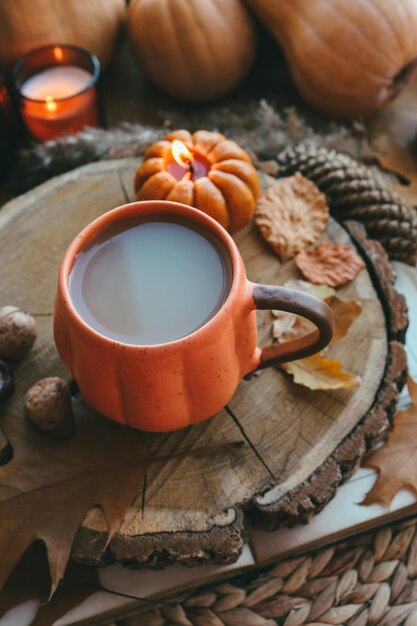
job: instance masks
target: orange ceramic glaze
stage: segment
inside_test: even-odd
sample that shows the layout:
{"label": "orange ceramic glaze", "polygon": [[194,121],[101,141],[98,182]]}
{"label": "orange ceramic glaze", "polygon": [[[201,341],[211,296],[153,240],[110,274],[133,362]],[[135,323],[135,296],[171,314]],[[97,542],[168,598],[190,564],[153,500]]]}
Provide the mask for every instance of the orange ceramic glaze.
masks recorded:
{"label": "orange ceramic glaze", "polygon": [[[332,315],[327,305],[313,296],[279,287],[255,285],[247,280],[244,264],[235,243],[228,233],[214,220],[202,212],[185,205],[166,201],[148,201],[128,204],[106,213],[87,226],[70,245],[61,264],[55,308],[54,327],[55,341],[62,360],[77,382],[84,399],[99,412],[115,421],[148,431],[159,432],[181,428],[208,418],[223,408],[232,397],[242,377],[259,368],[307,355],[319,350],[330,341],[332,333]],[[86,324],[76,311],[70,299],[68,287],[69,275],[77,254],[101,231],[117,221],[138,216],[153,215],[157,213],[191,219],[212,233],[222,241],[230,256],[233,274],[231,289],[225,303],[209,321],[186,337],[168,343],[144,346],[123,344],[104,336]],[[260,349],[257,345],[256,307],[290,310],[306,316],[316,324],[318,329],[304,338]]]}

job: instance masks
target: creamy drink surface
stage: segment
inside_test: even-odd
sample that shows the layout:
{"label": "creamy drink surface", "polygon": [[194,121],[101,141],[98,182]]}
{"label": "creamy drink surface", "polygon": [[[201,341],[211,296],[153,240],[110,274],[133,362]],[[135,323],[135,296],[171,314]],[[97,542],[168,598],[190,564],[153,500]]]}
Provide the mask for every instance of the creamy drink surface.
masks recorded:
{"label": "creamy drink surface", "polygon": [[70,274],[69,285],[70,296],[75,309],[87,324],[103,335],[123,343],[138,345],[152,345],[173,341],[192,333],[213,317],[225,301],[230,290],[232,278],[231,262],[224,245],[208,232],[200,230],[190,221],[160,217],[152,220],[123,220],[103,233],[87,248],[78,255]]}

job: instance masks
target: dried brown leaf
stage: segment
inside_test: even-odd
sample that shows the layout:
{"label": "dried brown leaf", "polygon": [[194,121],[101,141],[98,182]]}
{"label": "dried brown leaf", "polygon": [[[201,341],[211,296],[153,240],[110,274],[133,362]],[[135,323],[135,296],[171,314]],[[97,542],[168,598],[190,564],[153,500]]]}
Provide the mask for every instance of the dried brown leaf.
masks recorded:
{"label": "dried brown leaf", "polygon": [[323,390],[347,388],[352,388],[358,386],[360,379],[352,374],[343,371],[341,363],[337,360],[325,358],[319,354],[317,354],[310,357],[285,364],[281,366],[285,371],[292,375],[295,383],[302,385],[312,390]]}
{"label": "dried brown leaf", "polygon": [[323,284],[316,284],[306,281],[299,279],[291,279],[285,282],[284,286],[289,288],[296,289],[309,293],[323,299],[336,295],[336,291],[331,287],[327,285]]}
{"label": "dried brown leaf", "polygon": [[51,601],[47,603],[41,603],[48,597],[50,585],[50,578],[48,568],[45,561],[44,546],[38,543],[28,550],[17,566],[8,580],[0,595],[0,622],[9,611],[30,601],[34,604],[40,604],[31,622],[31,626],[53,626],[59,619],[78,606],[100,588],[100,583],[97,569],[73,563],[69,564],[65,577]]}
{"label": "dried brown leaf", "polygon": [[[317,354],[310,357],[285,364],[281,367],[288,373],[292,375],[295,383],[300,384],[314,390],[349,388],[355,387],[359,384],[360,379],[342,370],[342,365],[338,360],[323,358],[324,350],[321,354]],[[331,344],[346,336],[352,324],[362,312],[362,304],[356,300],[344,300],[335,295],[323,298],[332,309],[335,321],[335,327]],[[313,324],[303,317],[297,316],[295,320],[288,329],[283,331],[277,338],[286,341],[305,335],[312,330]]]}
{"label": "dried brown leaf", "polygon": [[[343,338],[348,332],[352,324],[360,315],[362,310],[362,306],[360,302],[354,299],[344,300],[335,295],[328,298],[324,298],[325,302],[329,305],[333,312],[335,323],[333,336],[330,345]],[[295,319],[284,317],[278,320],[273,323],[273,335],[275,339],[289,340],[303,335],[311,331],[315,326],[306,319],[296,315]],[[289,316],[294,314],[283,313],[284,316]],[[275,326],[278,321],[279,325]]]}
{"label": "dried brown leaf", "polygon": [[413,206],[417,205],[417,156],[414,150],[400,146],[388,138],[386,138],[382,149],[373,152],[373,155],[377,160],[382,168],[388,171],[398,174],[403,180],[396,184],[392,184],[391,188],[401,199],[405,204]]}
{"label": "dried brown leaf", "polygon": [[298,317],[295,314],[283,311],[272,311],[273,316],[276,318],[272,324],[272,335],[274,339],[279,339],[291,332]]}
{"label": "dried brown leaf", "polygon": [[333,336],[330,345],[343,338],[348,332],[354,321],[358,318],[362,311],[362,305],[360,301],[354,299],[346,300],[342,299],[337,296],[333,296],[329,298],[325,298],[325,302],[329,305],[332,310],[334,316],[335,324]]}
{"label": "dried brown leaf", "polygon": [[297,172],[294,176],[281,179],[267,189],[259,198],[255,212],[255,220],[264,238],[272,246],[282,262],[290,259],[309,245],[316,242],[324,230],[328,220],[329,212],[326,198],[312,182]]}
{"label": "dried brown leaf", "polygon": [[280,340],[287,341],[300,337],[309,333],[313,331],[315,327],[314,324],[307,319],[299,316],[296,316],[294,323],[290,329],[281,335]]}
{"label": "dried brown leaf", "polygon": [[21,557],[33,542],[40,540],[45,543],[51,578],[51,596],[62,578],[68,561],[74,537],[88,510],[95,505],[102,507],[108,526],[108,542],[118,530],[130,506],[140,487],[151,457],[139,433],[127,427],[120,427],[105,421],[90,411],[86,411],[78,421],[76,435],[69,441],[58,440],[36,430],[22,418],[6,415],[2,417],[0,423],[13,449],[13,457],[11,461],[0,467],[0,590]]}
{"label": "dried brown leaf", "polygon": [[361,504],[367,505],[379,502],[387,507],[400,489],[407,488],[417,495],[417,383],[409,378],[408,385],[413,404],[410,408],[397,412],[394,421],[394,431],[390,434],[386,444],[368,456],[363,463],[364,467],[372,468],[378,470],[378,479]]}
{"label": "dried brown leaf", "polygon": [[354,279],[361,269],[365,268],[365,263],[349,245],[336,243],[323,243],[316,245],[312,250],[300,252],[295,258],[295,263],[305,277],[313,283],[319,284],[323,284],[335,287],[343,285]]}
{"label": "dried brown leaf", "polygon": [[[275,319],[272,325],[272,335],[275,340],[288,340],[305,334],[313,329],[314,325],[306,319],[291,313],[273,310],[271,312]],[[311,294],[323,299],[337,294],[334,289],[325,285],[315,285],[309,282],[297,279],[290,279],[283,286],[293,289],[297,289]]]}

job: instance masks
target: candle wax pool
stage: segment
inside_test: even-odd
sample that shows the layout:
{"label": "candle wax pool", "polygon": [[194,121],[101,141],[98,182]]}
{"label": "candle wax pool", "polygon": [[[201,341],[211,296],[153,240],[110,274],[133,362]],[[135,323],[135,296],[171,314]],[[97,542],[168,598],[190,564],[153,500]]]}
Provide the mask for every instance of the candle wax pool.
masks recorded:
{"label": "candle wax pool", "polygon": [[26,81],[21,88],[21,92],[25,97],[37,100],[45,100],[49,98],[58,99],[67,98],[75,95],[87,87],[92,78],[92,74],[82,68],[65,65],[46,69],[33,76]]}

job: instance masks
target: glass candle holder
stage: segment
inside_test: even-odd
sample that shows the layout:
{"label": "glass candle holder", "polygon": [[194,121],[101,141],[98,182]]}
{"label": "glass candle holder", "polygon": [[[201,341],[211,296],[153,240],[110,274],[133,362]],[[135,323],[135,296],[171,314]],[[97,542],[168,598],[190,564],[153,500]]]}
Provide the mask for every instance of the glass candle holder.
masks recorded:
{"label": "glass candle holder", "polygon": [[81,130],[86,126],[99,126],[99,118],[96,84],[100,73],[100,65],[96,56],[77,46],[55,44],[33,50],[15,64],[12,74],[13,83],[23,120],[30,134],[39,141],[45,141],[59,136],[71,134]]}

